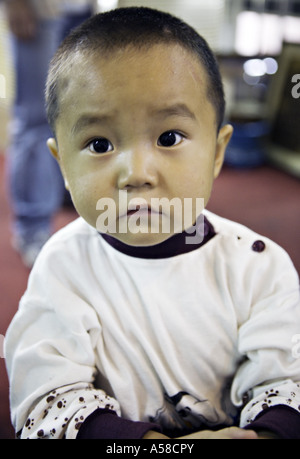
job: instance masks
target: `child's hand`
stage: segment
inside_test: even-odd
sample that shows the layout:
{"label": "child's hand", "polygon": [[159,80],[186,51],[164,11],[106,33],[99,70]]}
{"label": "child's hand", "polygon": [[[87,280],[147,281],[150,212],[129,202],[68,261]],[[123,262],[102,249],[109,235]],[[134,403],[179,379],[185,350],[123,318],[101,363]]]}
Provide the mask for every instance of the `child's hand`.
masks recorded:
{"label": "child's hand", "polygon": [[236,427],[230,427],[217,431],[213,431],[207,430],[196,432],[192,434],[179,438],[181,439],[257,439],[259,438],[256,432],[250,430],[246,430]]}
{"label": "child's hand", "polygon": [[258,434],[258,438],[261,439],[280,439],[280,437],[278,437],[275,433],[268,431],[260,431]]}
{"label": "child's hand", "polygon": [[[236,427],[227,428],[217,431],[213,431],[207,430],[196,432],[186,436],[178,437],[178,439],[257,439],[259,438],[256,432],[250,430],[246,430]],[[158,432],[152,431],[148,431],[142,439],[168,439],[170,438]]]}
{"label": "child's hand", "polygon": [[149,431],[144,435],[143,439],[168,439],[170,438],[158,432],[154,431]]}

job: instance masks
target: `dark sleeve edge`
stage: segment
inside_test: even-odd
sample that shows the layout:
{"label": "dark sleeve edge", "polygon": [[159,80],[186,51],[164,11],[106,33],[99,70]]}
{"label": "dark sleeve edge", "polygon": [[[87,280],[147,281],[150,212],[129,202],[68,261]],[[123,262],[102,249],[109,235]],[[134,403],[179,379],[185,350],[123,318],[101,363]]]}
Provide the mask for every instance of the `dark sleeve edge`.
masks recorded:
{"label": "dark sleeve edge", "polygon": [[156,424],[148,422],[141,422],[128,420],[120,417],[113,411],[106,409],[97,409],[87,417],[85,421],[82,424],[77,435],[76,439],[142,439],[145,434],[150,430],[157,431],[161,431],[160,427]]}
{"label": "dark sleeve edge", "polygon": [[274,433],[281,439],[300,439],[300,411],[298,412],[297,410],[286,405],[276,405],[260,412],[256,418],[244,428],[246,429],[255,430],[256,432],[263,431],[269,431]]}

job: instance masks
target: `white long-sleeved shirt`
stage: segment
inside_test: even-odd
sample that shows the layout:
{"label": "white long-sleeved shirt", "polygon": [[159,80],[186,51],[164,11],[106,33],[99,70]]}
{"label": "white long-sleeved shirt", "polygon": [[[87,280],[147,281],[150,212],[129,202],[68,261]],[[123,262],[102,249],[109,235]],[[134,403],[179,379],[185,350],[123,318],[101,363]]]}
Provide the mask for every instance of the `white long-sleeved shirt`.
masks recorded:
{"label": "white long-sleeved shirt", "polygon": [[[44,247],[31,273],[27,290],[6,335],[6,359],[11,388],[12,422],[22,438],[75,438],[82,423],[100,407],[115,411],[121,418],[137,421],[152,421],[160,425],[163,431],[184,430],[188,424],[195,429],[237,424],[244,428],[269,407],[285,405],[299,414],[300,400],[300,360],[293,352],[293,338],[300,333],[299,283],[297,274],[286,252],[273,242],[240,225],[205,211],[206,216],[214,228],[216,235],[203,245],[189,252],[163,258],[148,259],[123,253],[110,244],[81,218],[59,231]],[[253,243],[258,240],[261,252],[253,250]]]}

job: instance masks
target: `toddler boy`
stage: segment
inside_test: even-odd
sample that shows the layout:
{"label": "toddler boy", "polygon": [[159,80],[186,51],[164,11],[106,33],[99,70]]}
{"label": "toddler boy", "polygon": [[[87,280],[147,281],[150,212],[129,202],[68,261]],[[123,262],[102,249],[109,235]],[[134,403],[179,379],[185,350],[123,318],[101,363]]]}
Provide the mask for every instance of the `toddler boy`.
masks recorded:
{"label": "toddler boy", "polygon": [[88,20],[64,41],[51,63],[46,92],[48,117],[55,136],[47,144],[58,162],[80,218],[60,231],[46,244],[32,271],[26,292],[6,336],[6,358],[11,386],[11,403],[13,423],[20,438],[255,438],[259,437],[300,438],[300,362],[292,352],[292,338],[299,332],[300,318],[298,277],[288,255],[274,243],[244,227],[203,210],[209,199],[214,179],[218,176],[232,131],[231,125],[223,125],[224,97],[218,66],[206,42],[189,26],[170,15],[146,8],[125,8],[98,15]]}

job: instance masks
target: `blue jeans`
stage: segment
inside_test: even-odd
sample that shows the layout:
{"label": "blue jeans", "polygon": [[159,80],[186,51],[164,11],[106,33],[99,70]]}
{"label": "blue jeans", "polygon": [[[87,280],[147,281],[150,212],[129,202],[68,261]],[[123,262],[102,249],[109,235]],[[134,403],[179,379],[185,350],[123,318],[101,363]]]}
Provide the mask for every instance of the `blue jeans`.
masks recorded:
{"label": "blue jeans", "polygon": [[10,199],[13,215],[13,234],[27,239],[39,231],[51,232],[52,217],[61,206],[65,195],[63,180],[57,162],[51,155],[46,144],[47,139],[53,135],[48,125],[46,118],[44,96],[45,84],[49,63],[62,38],[67,34],[70,29],[91,15],[90,11],[86,15],[69,17],[40,22],[38,34],[34,40],[24,41],[12,38],[13,53],[15,65],[16,91],[11,128],[11,140],[7,160],[7,177]]}

